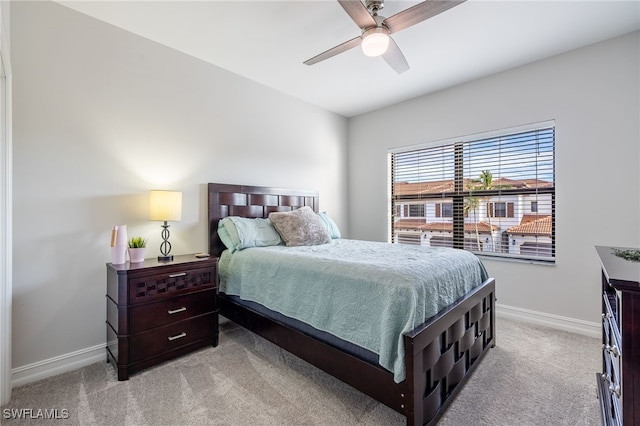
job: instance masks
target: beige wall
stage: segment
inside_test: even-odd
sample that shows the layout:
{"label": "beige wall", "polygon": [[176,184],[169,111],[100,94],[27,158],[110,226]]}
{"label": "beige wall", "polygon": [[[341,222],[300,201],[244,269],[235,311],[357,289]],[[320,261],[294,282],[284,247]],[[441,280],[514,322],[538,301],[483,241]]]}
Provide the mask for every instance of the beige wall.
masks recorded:
{"label": "beige wall", "polygon": [[441,140],[549,120],[556,120],[556,159],[557,263],[553,266],[489,260],[485,262],[490,274],[496,278],[498,302],[512,312],[542,314],[550,321],[560,319],[579,328],[586,323],[596,331],[600,313],[599,279],[600,273],[594,245],[640,246],[640,105],[640,32],[627,35],[373,112],[349,120],[350,230],[352,238],[383,240],[387,239],[387,149]]}
{"label": "beige wall", "polygon": [[19,379],[39,371],[23,367],[80,351],[70,362],[81,362],[94,353],[101,361],[104,357],[105,329],[105,262],[109,261],[109,230],[113,224],[128,224],[129,235],[141,235],[149,239],[150,257],[159,254],[161,223],[148,221],[147,215],[148,189],[170,189],[183,191],[183,221],[171,224],[171,241],[175,255],[207,251],[206,182],[218,182],[319,189],[322,209],[329,211],[346,233],[346,146],[347,120],[188,56],[50,2],[17,2],[12,5],[12,51],[15,77],[14,98],[14,194],[13,365]]}

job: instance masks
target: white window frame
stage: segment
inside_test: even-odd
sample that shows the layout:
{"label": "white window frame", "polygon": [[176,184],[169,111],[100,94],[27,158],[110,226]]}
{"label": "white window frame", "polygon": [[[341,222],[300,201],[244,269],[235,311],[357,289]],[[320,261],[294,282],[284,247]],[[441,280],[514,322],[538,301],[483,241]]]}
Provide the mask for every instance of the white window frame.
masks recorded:
{"label": "white window frame", "polygon": [[[450,138],[443,140],[420,144],[389,149],[388,173],[389,212],[393,213],[393,207],[394,167],[393,159],[395,154],[400,154],[440,147],[447,148],[458,145],[472,144],[483,140],[501,137],[507,138],[522,133],[532,132],[536,130],[553,129],[553,185],[545,191],[541,190],[540,192],[550,194],[550,206],[552,225],[552,231],[550,236],[551,240],[551,255],[547,257],[541,257],[522,255],[513,255],[507,252],[498,252],[491,248],[492,252],[479,252],[479,255],[544,263],[555,263],[556,258],[555,199],[556,186],[555,181],[555,157],[556,153],[555,140],[555,124],[553,120],[536,123],[488,132],[478,133],[462,137]],[[394,231],[393,226],[394,218],[390,216],[389,225],[389,241],[393,242]],[[505,201],[505,216],[498,219],[509,219],[509,207]],[[524,239],[524,243],[530,244],[531,239],[539,240],[535,235],[530,239]],[[500,240],[503,236],[496,233],[496,241],[501,245]],[[521,216],[524,207],[521,202],[518,207]],[[442,169],[447,173],[453,174],[453,170]],[[512,194],[518,195],[516,190],[512,187]],[[461,191],[470,193],[464,197],[471,196],[470,191]],[[520,195],[528,196],[523,191]],[[467,232],[465,227],[463,234]],[[447,195],[443,193],[442,198]],[[492,214],[495,216],[495,209]],[[540,207],[538,203],[538,212]]]}

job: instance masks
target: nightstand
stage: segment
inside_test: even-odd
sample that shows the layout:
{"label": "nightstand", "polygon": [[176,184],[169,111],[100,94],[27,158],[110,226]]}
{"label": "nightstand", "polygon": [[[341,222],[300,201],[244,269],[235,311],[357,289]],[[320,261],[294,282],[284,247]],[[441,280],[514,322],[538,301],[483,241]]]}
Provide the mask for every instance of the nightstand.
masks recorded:
{"label": "nightstand", "polygon": [[218,340],[217,277],[217,257],[197,258],[193,255],[180,255],[170,262],[159,262],[154,258],[138,263],[127,263],[120,265],[107,264],[107,292],[106,297],[107,319],[106,323],[107,337],[107,362],[112,362],[116,368],[118,380],[127,380],[132,373],[208,345],[217,346]]}

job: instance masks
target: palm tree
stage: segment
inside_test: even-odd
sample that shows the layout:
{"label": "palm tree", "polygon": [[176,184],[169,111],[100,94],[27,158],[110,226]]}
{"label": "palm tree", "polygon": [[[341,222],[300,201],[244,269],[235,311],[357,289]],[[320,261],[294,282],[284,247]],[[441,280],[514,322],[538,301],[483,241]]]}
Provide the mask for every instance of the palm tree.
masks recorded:
{"label": "palm tree", "polygon": [[[470,184],[470,191],[477,190],[491,190],[495,188],[493,184],[493,176],[490,170],[482,170],[479,179],[474,181],[476,184],[472,188]],[[487,218],[489,226],[489,230],[491,242],[491,250],[495,252],[495,243],[493,235],[492,223],[491,222],[491,217],[493,213],[488,211]],[[481,198],[488,204],[490,197],[489,196]],[[477,231],[477,224],[476,229]]]}
{"label": "palm tree", "polygon": [[493,178],[492,174],[490,170],[482,170],[480,177],[480,180],[482,184],[482,188],[480,189],[486,190],[493,189]]}
{"label": "palm tree", "polygon": [[[464,213],[468,216],[470,212],[473,212],[474,223],[477,243],[477,250],[481,252],[480,240],[479,236],[478,223],[477,211],[480,205],[480,201],[478,197],[473,196],[469,196],[464,199]],[[470,192],[471,191],[471,187],[469,187]]]}

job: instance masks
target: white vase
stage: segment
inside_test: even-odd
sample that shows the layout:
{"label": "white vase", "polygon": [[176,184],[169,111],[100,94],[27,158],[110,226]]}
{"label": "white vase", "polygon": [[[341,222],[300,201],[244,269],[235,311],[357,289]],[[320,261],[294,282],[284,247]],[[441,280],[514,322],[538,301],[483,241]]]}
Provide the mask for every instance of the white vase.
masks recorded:
{"label": "white vase", "polygon": [[112,264],[116,265],[119,264],[123,264],[126,262],[126,258],[127,246],[125,245],[117,245],[113,247],[111,247],[111,256]]}
{"label": "white vase", "polygon": [[128,248],[129,257],[131,263],[136,263],[143,262],[145,258],[145,256],[146,248],[142,247],[144,248]]}
{"label": "white vase", "polygon": [[123,264],[126,262],[127,244],[127,225],[116,225],[112,227],[111,242],[111,256],[112,264]]}

